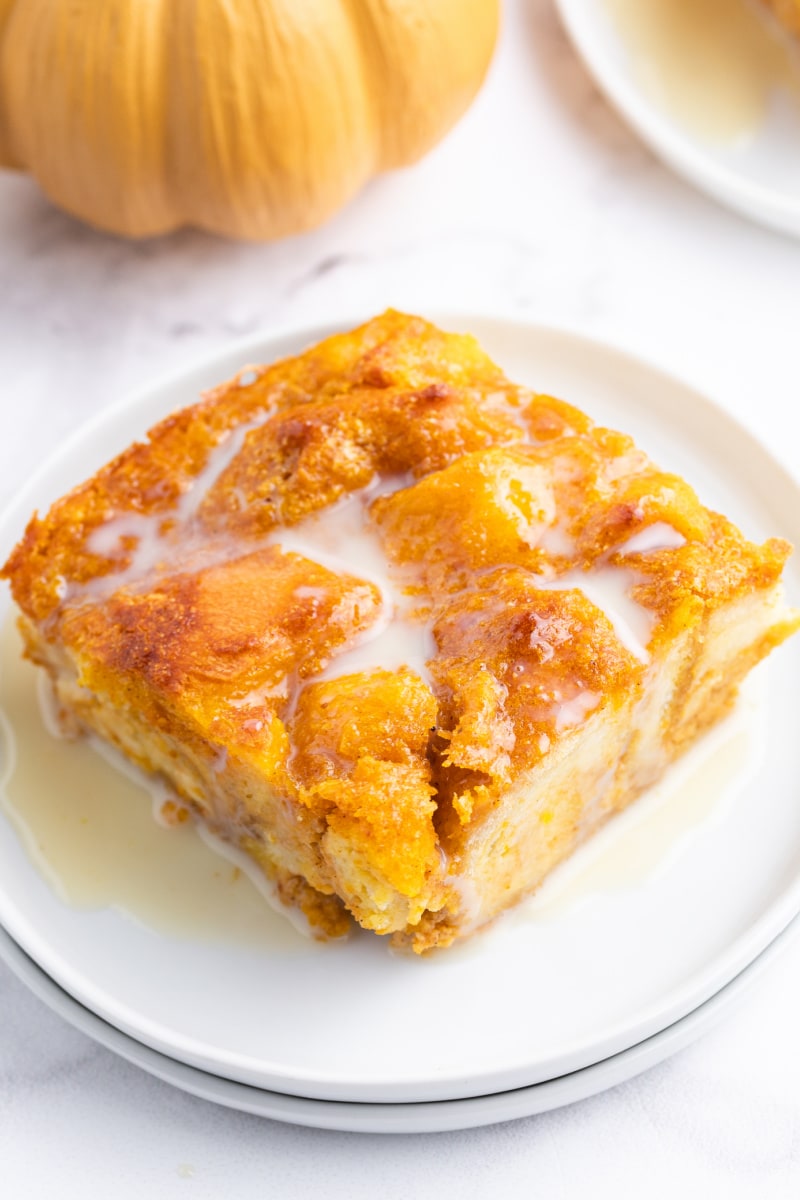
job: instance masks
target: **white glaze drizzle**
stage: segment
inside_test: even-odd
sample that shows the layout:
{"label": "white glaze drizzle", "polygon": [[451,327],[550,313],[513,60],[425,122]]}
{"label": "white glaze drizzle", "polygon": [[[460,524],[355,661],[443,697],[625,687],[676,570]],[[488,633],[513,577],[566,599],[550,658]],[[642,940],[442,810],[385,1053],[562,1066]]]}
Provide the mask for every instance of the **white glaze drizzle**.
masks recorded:
{"label": "white glaze drizzle", "polygon": [[640,554],[647,554],[662,550],[679,548],[685,544],[686,540],[673,526],[665,522],[655,522],[636,533],[623,544],[615,549],[614,553],[621,555]]}
{"label": "white glaze drizzle", "polygon": [[560,733],[581,724],[584,720],[600,703],[600,695],[585,689],[571,699],[559,701],[556,707],[556,732]]}
{"label": "white glaze drizzle", "polygon": [[575,544],[574,539],[560,522],[555,522],[544,529],[539,536],[537,546],[552,556],[572,558],[575,553]]}
{"label": "white glaze drizzle", "polygon": [[397,476],[384,479],[334,504],[294,526],[275,529],[268,540],[286,552],[294,552],[339,574],[349,574],[378,588],[382,601],[381,613],[372,626],[359,635],[314,678],[327,680],[353,673],[381,669],[393,671],[406,667],[430,683],[427,663],[436,653],[431,623],[413,618],[414,598],[406,595],[393,579],[377,529],[370,521],[366,508],[378,495],[390,494],[407,484],[406,477]]}
{"label": "white glaze drizzle", "polygon": [[[522,431],[526,438],[531,438],[531,433],[526,420],[521,395],[518,389],[511,386],[505,389],[498,389],[485,395],[484,402],[487,409],[510,420]],[[511,445],[518,444],[512,441]]]}
{"label": "white glaze drizzle", "polygon": [[550,591],[579,590],[607,617],[621,643],[643,663],[648,663],[650,658],[647,648],[654,623],[654,614],[631,598],[630,589],[641,581],[637,573],[626,568],[602,564],[588,572],[577,569],[569,571],[552,580],[536,576],[537,586]]}
{"label": "white glaze drizzle", "polygon": [[[655,614],[635,601],[630,594],[631,589],[643,580],[636,572],[624,567],[614,566],[602,560],[589,571],[572,570],[552,580],[539,584],[549,590],[578,589],[605,614],[621,643],[643,663],[651,661],[647,648],[655,620]],[[640,531],[614,550],[613,554],[624,555],[653,553],[660,550],[678,548],[685,544],[685,538],[672,526],[665,522],[656,522]]]}
{"label": "white glaze drizzle", "polygon": [[[120,588],[147,577],[176,553],[183,553],[190,547],[193,522],[204,499],[241,450],[248,433],[262,424],[268,415],[262,412],[258,418],[239,426],[222,438],[212,451],[204,468],[191,480],[173,508],[151,514],[127,511],[113,515],[89,534],[85,545],[91,553],[110,558],[124,552],[129,559],[128,566],[107,576],[101,576],[79,587],[76,591],[81,595],[96,595]],[[124,544],[127,539],[135,540],[135,546],[126,549]],[[229,544],[223,558],[232,552]],[[165,532],[164,523],[169,523],[170,528]],[[220,557],[218,549],[213,556]]]}

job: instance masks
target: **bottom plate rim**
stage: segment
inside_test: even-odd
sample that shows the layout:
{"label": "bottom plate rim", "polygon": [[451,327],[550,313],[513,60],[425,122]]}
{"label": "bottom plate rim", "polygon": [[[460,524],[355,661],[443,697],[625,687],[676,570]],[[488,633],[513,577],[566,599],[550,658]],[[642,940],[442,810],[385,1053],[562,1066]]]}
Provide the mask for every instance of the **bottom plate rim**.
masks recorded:
{"label": "bottom plate rim", "polygon": [[589,1066],[532,1085],[484,1095],[437,1101],[389,1102],[332,1101],[277,1092],[246,1084],[193,1067],[149,1047],[97,1015],[64,990],[14,940],[0,924],[0,960],[45,1005],[72,1026],[125,1061],[192,1096],[234,1110],[287,1124],[341,1132],[396,1134],[445,1132],[481,1127],[536,1115],[597,1095],[644,1072],[694,1042],[736,1005],[772,962],[800,933],[799,914],[744,968],[713,995],[673,1023],[636,1044]]}

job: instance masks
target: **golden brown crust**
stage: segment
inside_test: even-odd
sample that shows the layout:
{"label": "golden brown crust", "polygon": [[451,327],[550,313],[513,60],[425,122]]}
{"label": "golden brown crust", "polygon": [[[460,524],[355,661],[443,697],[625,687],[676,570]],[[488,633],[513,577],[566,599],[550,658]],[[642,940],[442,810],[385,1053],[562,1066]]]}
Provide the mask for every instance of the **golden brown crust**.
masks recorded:
{"label": "golden brown crust", "polygon": [[[141,687],[141,703],[148,695],[169,697],[212,722],[223,711],[232,723],[234,715],[266,706],[282,715],[288,702],[285,680],[294,672],[301,678],[318,673],[337,649],[371,625],[380,607],[380,595],[373,584],[334,573],[297,555],[273,546],[196,571],[170,575],[146,591],[121,589],[98,603],[66,608],[58,626],[65,645],[90,653],[98,669]],[[263,701],[244,699],[263,692]]]}

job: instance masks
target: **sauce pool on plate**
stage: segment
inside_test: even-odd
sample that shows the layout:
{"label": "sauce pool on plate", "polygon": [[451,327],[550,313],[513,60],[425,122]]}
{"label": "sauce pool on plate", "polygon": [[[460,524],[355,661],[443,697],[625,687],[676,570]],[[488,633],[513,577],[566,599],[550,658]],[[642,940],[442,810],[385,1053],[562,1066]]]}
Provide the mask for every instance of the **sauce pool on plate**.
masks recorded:
{"label": "sauce pool on plate", "polygon": [[789,103],[800,111],[800,53],[765,10],[759,12],[758,0],[605,0],[606,6],[628,50],[639,84],[683,125],[704,139],[720,142],[739,142],[756,133],[774,103]]}
{"label": "sauce pool on plate", "polygon": [[47,731],[40,708],[40,670],[21,658],[21,640],[12,617],[0,629],[0,804],[12,822],[34,864],[62,900],[73,907],[89,909],[116,907],[152,929],[178,937],[224,941],[285,952],[294,948],[306,951],[313,942],[287,919],[286,910],[277,913],[246,872],[246,865],[206,843],[191,820],[168,829],[153,816],[166,796],[130,769],[114,766],[88,739],[68,740]]}

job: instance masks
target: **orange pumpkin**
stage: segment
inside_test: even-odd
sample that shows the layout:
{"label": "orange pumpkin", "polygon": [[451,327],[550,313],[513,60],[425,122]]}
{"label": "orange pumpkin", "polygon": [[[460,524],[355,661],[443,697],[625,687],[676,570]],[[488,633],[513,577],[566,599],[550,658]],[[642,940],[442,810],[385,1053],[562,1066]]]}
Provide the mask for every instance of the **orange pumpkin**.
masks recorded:
{"label": "orange pumpkin", "polygon": [[466,109],[483,80],[496,39],[498,0],[0,0],[0,163],[31,172],[55,203],[96,226],[131,236],[159,234],[189,223],[219,233],[258,239],[275,238],[307,229],[327,219],[375,173],[413,162],[435,144]]}

